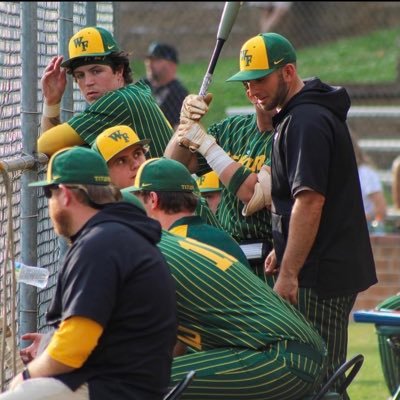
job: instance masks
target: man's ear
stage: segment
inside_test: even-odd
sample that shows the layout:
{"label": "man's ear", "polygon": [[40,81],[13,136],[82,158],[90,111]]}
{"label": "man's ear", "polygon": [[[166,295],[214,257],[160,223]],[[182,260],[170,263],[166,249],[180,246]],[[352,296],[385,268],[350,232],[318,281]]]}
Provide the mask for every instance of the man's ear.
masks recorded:
{"label": "man's ear", "polygon": [[150,205],[152,210],[158,208],[159,204],[159,197],[157,193],[153,191],[151,191],[150,194]]}
{"label": "man's ear", "polygon": [[59,192],[58,196],[59,200],[63,206],[67,206],[70,205],[73,199],[74,194],[72,190],[67,187],[66,185],[60,184],[59,187]]}

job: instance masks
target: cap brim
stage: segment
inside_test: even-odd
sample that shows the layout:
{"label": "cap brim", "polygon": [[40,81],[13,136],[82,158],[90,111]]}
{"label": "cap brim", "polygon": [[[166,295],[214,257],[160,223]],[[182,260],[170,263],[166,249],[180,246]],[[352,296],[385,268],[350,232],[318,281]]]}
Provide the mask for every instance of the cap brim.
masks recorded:
{"label": "cap brim", "polygon": [[226,80],[226,82],[237,81],[246,81],[258,79],[267,76],[276,70],[276,68],[270,68],[272,69],[262,70],[240,71]]}
{"label": "cap brim", "polygon": [[72,63],[79,61],[81,59],[83,60],[87,58],[98,57],[103,57],[117,51],[113,50],[112,51],[108,51],[103,53],[96,53],[88,54],[72,58],[69,59],[64,61],[59,65],[64,68],[68,68],[70,67]]}
{"label": "cap brim", "polygon": [[147,145],[152,141],[149,139],[143,139],[139,141],[133,144],[133,145],[137,145],[138,144],[143,146]]}
{"label": "cap brim", "polygon": [[53,185],[53,183],[52,182],[44,181],[36,181],[38,182],[34,182],[27,185],[30,187],[40,187]]}
{"label": "cap brim", "polygon": [[143,190],[139,187],[134,186],[130,186],[123,189],[127,192],[135,192]]}
{"label": "cap brim", "polygon": [[224,189],[222,188],[207,188],[205,189],[200,189],[200,193],[218,192],[220,192]]}

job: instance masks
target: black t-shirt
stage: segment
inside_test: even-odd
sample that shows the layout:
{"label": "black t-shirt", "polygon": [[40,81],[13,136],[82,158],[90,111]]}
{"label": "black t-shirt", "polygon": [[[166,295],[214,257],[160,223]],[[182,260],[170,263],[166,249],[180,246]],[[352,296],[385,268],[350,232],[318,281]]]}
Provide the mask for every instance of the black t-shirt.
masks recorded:
{"label": "black t-shirt", "polygon": [[110,206],[93,217],[73,239],[73,243],[60,270],[55,294],[47,314],[48,323],[54,325],[72,316],[82,316],[98,322],[104,329],[97,345],[82,367],[70,373],[55,376],[75,391],[84,381],[89,383],[90,398],[95,400],[126,399],[162,399],[169,384],[173,348],[176,338],[176,309],[175,286],[166,262],[156,245],[160,238],[161,232],[159,224],[146,216],[134,206],[126,203],[119,203]]}

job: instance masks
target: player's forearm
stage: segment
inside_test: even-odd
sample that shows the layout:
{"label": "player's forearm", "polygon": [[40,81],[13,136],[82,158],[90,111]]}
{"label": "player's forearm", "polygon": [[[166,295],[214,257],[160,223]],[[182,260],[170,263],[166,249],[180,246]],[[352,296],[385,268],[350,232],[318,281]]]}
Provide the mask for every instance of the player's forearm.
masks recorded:
{"label": "player's forearm", "polygon": [[288,239],[287,245],[283,257],[280,267],[280,273],[288,277],[297,277],[299,274],[307,258],[314,243],[318,232],[324,201],[324,197],[316,192],[307,190],[300,193],[296,198],[292,211],[290,219]]}
{"label": "player's forearm", "polygon": [[50,105],[45,102],[43,105],[43,108],[41,122],[41,131],[42,133],[60,124],[61,123],[60,118],[60,103],[55,103],[57,104]]}
{"label": "player's forearm", "polygon": [[42,114],[41,123],[41,131],[42,133],[60,124],[61,123],[60,118],[60,116],[56,117],[47,117],[43,115]]}
{"label": "player's forearm", "polygon": [[[248,203],[253,196],[255,184],[257,183],[257,174],[251,173],[243,182],[239,187],[238,191],[236,193],[236,197],[244,203]],[[227,166],[220,174],[219,178],[225,187],[229,187],[229,182],[230,184],[232,178],[239,169],[243,167],[241,164],[232,160],[232,163]]]}
{"label": "player's forearm", "polygon": [[179,145],[178,141],[176,139],[177,137],[175,133],[167,145],[167,146],[164,152],[164,156],[168,158],[176,160],[187,166],[187,167],[191,173],[195,173],[198,169],[197,154],[193,153],[187,148]]}
{"label": "player's forearm", "polygon": [[45,377],[54,376],[59,374],[72,372],[75,368],[66,365],[55,360],[48,355],[45,351],[34,359],[31,363],[28,364],[28,368],[31,378],[41,377]]}

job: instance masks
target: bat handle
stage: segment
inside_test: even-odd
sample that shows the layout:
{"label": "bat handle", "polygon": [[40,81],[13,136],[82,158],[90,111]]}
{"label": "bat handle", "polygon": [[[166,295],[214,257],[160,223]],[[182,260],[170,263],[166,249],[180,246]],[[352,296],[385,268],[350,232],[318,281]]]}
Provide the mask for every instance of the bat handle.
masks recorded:
{"label": "bat handle", "polygon": [[219,38],[217,38],[217,41],[211,58],[208,67],[207,72],[204,77],[203,80],[199,93],[199,95],[204,96],[206,95],[208,87],[211,82],[212,76],[222,48],[225,42],[225,39]]}
{"label": "bat handle", "polygon": [[199,91],[199,95],[204,97],[206,94],[209,86],[212,80],[212,74],[208,72],[207,72],[204,77],[203,80],[201,87]]}

